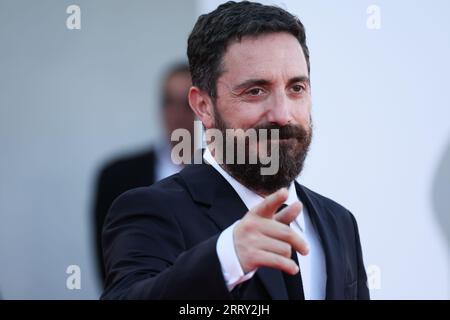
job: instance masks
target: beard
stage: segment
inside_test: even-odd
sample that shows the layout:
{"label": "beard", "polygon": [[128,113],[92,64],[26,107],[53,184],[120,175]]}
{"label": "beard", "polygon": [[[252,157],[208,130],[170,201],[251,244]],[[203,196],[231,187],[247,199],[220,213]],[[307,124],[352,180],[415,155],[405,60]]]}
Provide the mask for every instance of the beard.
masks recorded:
{"label": "beard", "polygon": [[[249,139],[245,139],[245,159],[244,163],[239,163],[236,158],[237,156],[236,143],[234,146],[234,161],[224,161],[222,167],[226,171],[243,185],[259,194],[266,195],[273,193],[284,187],[289,187],[296,177],[300,176],[312,139],[312,122],[310,118],[308,129],[298,125],[289,124],[284,126],[279,126],[275,124],[264,124],[253,128],[258,133],[260,129],[267,129],[267,140],[262,140],[257,134],[258,146],[249,146]],[[259,154],[256,155],[256,164],[249,161],[251,152],[258,152],[260,149],[260,143],[266,143],[267,147],[267,156],[273,158],[278,156],[270,154],[271,149],[271,145],[274,141],[271,136],[272,129],[278,130],[279,136],[279,140],[275,141],[279,146],[279,152],[278,157],[279,165],[278,169],[274,174],[266,175],[261,175],[261,169],[269,166],[266,161],[263,165]],[[230,127],[226,124],[218,111],[215,107],[215,128],[221,131],[224,143],[221,149],[223,159],[227,159],[225,143],[226,129],[236,129]]]}

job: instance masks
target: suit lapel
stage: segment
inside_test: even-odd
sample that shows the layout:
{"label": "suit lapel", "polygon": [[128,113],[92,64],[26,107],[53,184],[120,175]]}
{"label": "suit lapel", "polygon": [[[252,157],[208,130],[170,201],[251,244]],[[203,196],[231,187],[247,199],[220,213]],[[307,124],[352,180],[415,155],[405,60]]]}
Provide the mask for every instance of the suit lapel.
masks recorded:
{"label": "suit lapel", "polygon": [[204,163],[197,165],[190,165],[179,173],[185,182],[194,200],[198,203],[203,204],[208,207],[207,212],[208,215],[221,231],[228,227],[237,220],[242,218],[247,211],[247,209],[245,205],[229,183],[210,165]]}
{"label": "suit lapel", "polygon": [[[222,232],[237,220],[242,218],[248,210],[238,195],[229,183],[211,166],[207,164],[201,164],[199,165],[192,165],[185,169],[180,173],[195,201],[210,206],[207,210],[208,215]],[[259,268],[255,275],[259,278],[265,287],[272,299],[287,299],[287,294],[281,271],[270,268]]]}
{"label": "suit lapel", "polygon": [[296,182],[296,188],[298,196],[307,209],[312,221],[316,228],[320,237],[325,255],[327,275],[326,294],[326,299],[344,299],[344,264],[343,251],[339,237],[339,233],[338,228],[333,216],[329,211],[322,209],[323,207],[309,195],[310,191]]}

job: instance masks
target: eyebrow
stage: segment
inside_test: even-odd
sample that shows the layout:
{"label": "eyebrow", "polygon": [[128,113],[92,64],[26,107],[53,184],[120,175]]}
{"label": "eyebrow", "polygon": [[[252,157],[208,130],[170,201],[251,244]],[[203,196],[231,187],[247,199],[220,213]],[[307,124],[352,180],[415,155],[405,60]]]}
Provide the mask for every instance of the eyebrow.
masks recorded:
{"label": "eyebrow", "polygon": [[288,83],[289,85],[295,83],[299,82],[308,83],[308,85],[310,80],[308,76],[299,76],[289,79]]}
{"label": "eyebrow", "polygon": [[[266,86],[271,84],[272,82],[266,79],[258,79],[254,78],[256,79],[249,79],[237,85],[232,88],[232,91],[239,91],[248,87],[253,86]],[[309,83],[309,79],[310,80],[308,76],[297,76],[288,80],[288,85],[298,82],[300,82]]]}

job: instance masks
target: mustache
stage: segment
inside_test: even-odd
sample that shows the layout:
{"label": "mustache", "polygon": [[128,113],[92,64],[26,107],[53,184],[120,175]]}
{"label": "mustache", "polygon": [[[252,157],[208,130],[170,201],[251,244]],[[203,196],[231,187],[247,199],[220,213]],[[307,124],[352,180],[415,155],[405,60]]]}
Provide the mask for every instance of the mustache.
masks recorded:
{"label": "mustache", "polygon": [[284,126],[280,126],[276,124],[265,124],[254,127],[255,130],[266,129],[267,131],[267,139],[272,139],[272,130],[278,130],[279,139],[294,139],[303,140],[309,136],[311,130],[307,130],[300,125],[296,125],[290,124]]}

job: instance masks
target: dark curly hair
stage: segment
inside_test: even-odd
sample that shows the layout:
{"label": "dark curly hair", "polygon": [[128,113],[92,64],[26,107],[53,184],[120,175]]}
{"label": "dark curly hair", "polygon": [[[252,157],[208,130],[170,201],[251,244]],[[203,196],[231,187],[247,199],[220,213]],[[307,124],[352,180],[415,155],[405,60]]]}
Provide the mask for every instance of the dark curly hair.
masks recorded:
{"label": "dark curly hair", "polygon": [[193,84],[209,94],[214,101],[216,97],[216,81],[223,72],[222,61],[228,45],[233,41],[240,41],[243,36],[257,36],[263,34],[278,32],[286,32],[291,34],[299,41],[304,53],[309,71],[310,71],[309,52],[306,42],[306,38],[304,26],[298,18],[281,8],[274,6],[269,6],[247,1],[238,2],[230,1],[221,5],[215,10],[207,14],[201,15],[198,19],[188,39],[187,55]]}

